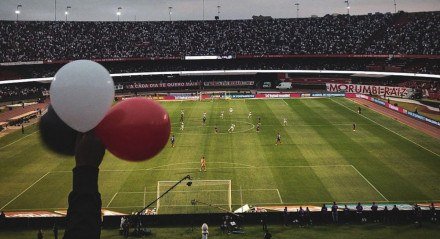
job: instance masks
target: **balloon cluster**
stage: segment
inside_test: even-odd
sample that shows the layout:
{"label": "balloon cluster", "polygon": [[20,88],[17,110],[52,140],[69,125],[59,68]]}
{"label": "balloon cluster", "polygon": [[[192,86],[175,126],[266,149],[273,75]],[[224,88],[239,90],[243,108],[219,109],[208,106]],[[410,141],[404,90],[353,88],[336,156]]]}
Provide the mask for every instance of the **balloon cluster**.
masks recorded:
{"label": "balloon cluster", "polygon": [[169,138],[171,127],[168,113],[156,102],[143,98],[132,98],[121,102],[112,107],[114,96],[114,83],[108,71],[101,65],[92,61],[84,60],[78,60],[65,65],[56,74],[50,88],[51,103],[46,114],[41,117],[40,123],[41,139],[49,149],[60,154],[75,155],[75,146],[77,134],[93,130],[96,136],[99,137],[108,150],[119,158],[130,161],[142,161],[154,157],[164,148]]}

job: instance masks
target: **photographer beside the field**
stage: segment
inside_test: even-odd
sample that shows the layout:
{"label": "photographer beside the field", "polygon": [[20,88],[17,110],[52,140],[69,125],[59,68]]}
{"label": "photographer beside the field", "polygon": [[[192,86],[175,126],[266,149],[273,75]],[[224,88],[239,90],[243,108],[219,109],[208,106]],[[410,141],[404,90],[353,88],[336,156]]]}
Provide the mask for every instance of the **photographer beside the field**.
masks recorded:
{"label": "photographer beside the field", "polygon": [[100,238],[101,226],[102,222],[101,215],[101,196],[98,190],[98,179],[99,167],[105,153],[105,148],[99,139],[93,135],[94,134],[89,132],[77,136],[75,155],[76,166],[73,170],[73,187],[72,191],[69,195],[68,202],[69,205],[66,219],[68,221],[63,239],[78,238]]}

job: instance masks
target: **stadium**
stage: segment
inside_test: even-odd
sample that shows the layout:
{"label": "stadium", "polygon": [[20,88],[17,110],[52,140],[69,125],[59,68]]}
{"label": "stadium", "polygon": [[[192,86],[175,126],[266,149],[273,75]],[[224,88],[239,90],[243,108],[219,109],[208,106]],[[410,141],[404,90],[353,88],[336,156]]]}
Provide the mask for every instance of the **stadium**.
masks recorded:
{"label": "stadium", "polygon": [[[376,1],[383,9],[377,11],[357,1],[274,1],[273,9],[263,3],[248,1],[235,5],[230,1],[150,1],[106,3],[102,1],[63,1],[43,0],[40,7],[35,1],[3,1],[0,7],[0,238],[111,238],[136,237],[171,238],[437,238],[439,230],[440,181],[440,5],[438,1],[420,1],[420,5],[407,1]],[[70,81],[56,92],[64,70],[81,60],[100,66],[111,81],[109,111],[133,110],[131,122],[123,126],[122,115],[108,120],[102,116],[94,126],[82,131],[66,117],[82,103],[81,96],[87,93],[94,102],[76,113],[75,119],[82,122],[98,111],[96,107],[108,89],[97,77],[83,78],[81,88],[66,87],[88,70],[81,68],[66,77]],[[152,116],[129,104],[137,99],[165,110],[168,130],[161,131],[162,125],[147,122]],[[149,135],[139,150],[151,154],[141,160],[125,158],[121,155],[133,155],[131,139]],[[81,150],[89,136],[96,138],[105,155],[96,156],[97,145]],[[80,157],[95,157],[93,166],[80,164]],[[123,145],[120,150],[113,150],[108,135],[114,135],[116,144]],[[148,7],[150,18],[140,15],[143,7]],[[157,153],[151,153],[150,145],[158,148]],[[76,95],[77,101],[65,100]]]}

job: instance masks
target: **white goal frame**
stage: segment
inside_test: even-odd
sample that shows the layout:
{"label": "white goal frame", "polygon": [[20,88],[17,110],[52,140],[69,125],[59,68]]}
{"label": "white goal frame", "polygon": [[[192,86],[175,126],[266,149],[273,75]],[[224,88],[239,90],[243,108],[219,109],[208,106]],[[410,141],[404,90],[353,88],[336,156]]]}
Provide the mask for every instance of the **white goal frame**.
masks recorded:
{"label": "white goal frame", "polygon": [[[228,189],[224,190],[215,190],[218,191],[223,191],[227,192],[227,196],[228,206],[229,211],[232,211],[232,181],[230,180],[191,180],[192,184],[204,183],[208,183],[207,186],[212,185],[227,185]],[[161,184],[165,184],[171,186],[177,183],[179,181],[157,181],[157,198],[159,198],[161,194],[166,190],[162,191],[160,189]],[[159,212],[160,204],[160,198],[156,203],[156,208],[157,212]],[[205,202],[208,203],[210,202]]]}

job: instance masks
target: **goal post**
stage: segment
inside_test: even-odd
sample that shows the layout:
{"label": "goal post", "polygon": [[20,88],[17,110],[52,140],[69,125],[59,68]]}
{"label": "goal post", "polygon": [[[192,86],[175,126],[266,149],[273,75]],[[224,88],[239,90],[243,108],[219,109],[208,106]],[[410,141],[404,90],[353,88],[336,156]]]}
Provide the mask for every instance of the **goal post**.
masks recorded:
{"label": "goal post", "polygon": [[[201,212],[199,213],[218,211],[221,209],[232,211],[232,189],[231,180],[191,180],[191,187],[184,183],[178,185],[166,195],[157,201],[157,212],[165,214],[170,213],[181,213],[183,212],[190,213]],[[172,186],[178,182],[176,181],[158,181],[157,186],[157,193],[158,197]],[[194,200],[199,202],[203,202],[205,204],[193,204]]]}

